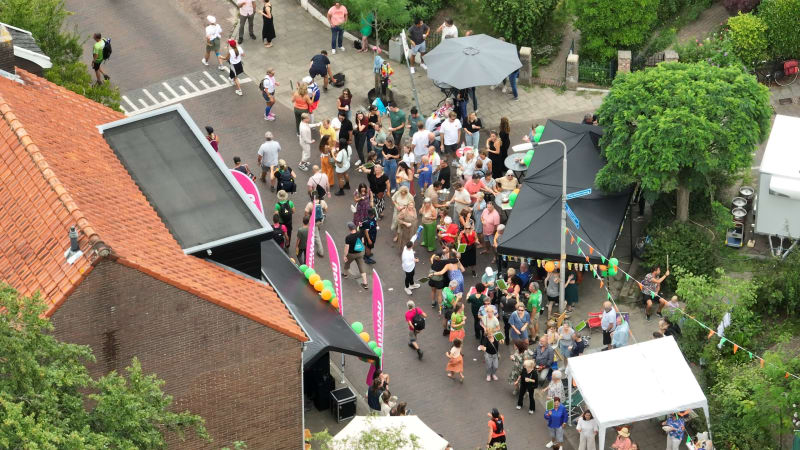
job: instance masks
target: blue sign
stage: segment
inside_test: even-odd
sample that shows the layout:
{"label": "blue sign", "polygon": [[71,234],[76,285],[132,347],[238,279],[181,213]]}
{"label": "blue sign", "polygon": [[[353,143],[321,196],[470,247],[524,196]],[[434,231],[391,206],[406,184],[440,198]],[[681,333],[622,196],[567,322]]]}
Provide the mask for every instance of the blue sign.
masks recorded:
{"label": "blue sign", "polygon": [[569,217],[574,224],[576,228],[576,229],[580,229],[580,221],[569,206],[567,203],[566,208],[566,212]]}
{"label": "blue sign", "polygon": [[583,190],[568,194],[566,195],[567,200],[569,200],[589,195],[592,193],[592,189],[588,188]]}

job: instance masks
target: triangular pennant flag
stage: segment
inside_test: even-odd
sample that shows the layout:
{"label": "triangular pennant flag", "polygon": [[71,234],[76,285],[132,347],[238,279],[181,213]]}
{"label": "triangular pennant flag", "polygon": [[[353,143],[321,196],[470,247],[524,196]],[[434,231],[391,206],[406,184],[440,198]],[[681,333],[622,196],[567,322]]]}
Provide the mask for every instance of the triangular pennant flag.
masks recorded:
{"label": "triangular pennant flag", "polygon": [[593,247],[589,246],[589,253],[590,255],[593,254],[594,250]]}
{"label": "triangular pennant flag", "polygon": [[577,239],[577,243],[580,244],[582,240],[580,236],[578,236]]}
{"label": "triangular pennant flag", "polygon": [[752,361],[753,357],[753,353],[752,352],[748,352],[749,357]]}
{"label": "triangular pennant flag", "polygon": [[590,259],[588,255],[586,255],[585,258],[586,262],[588,263]]}
{"label": "triangular pennant flag", "polygon": [[785,378],[788,379],[790,374],[787,372],[785,374]]}
{"label": "triangular pennant flag", "polygon": [[564,231],[565,234],[569,233],[569,229],[567,228],[565,228]]}
{"label": "triangular pennant flag", "polygon": [[604,263],[606,262],[606,258],[602,255],[601,256],[601,262]]}
{"label": "triangular pennant flag", "polygon": [[539,259],[537,259],[537,267],[541,268],[542,261]]}
{"label": "triangular pennant flag", "polygon": [[709,330],[709,332],[707,338],[710,339],[715,333],[715,331],[713,330]]}
{"label": "triangular pennant flag", "polygon": [[607,292],[607,296],[608,300],[611,300],[612,298],[611,294],[609,293],[611,292]]}
{"label": "triangular pennant flag", "polygon": [[581,248],[579,246],[578,248],[578,252],[577,250],[578,255],[582,255],[583,253]]}
{"label": "triangular pennant flag", "polygon": [[568,270],[572,270],[572,264],[574,263],[568,262],[567,265]]}
{"label": "triangular pennant flag", "polygon": [[727,339],[725,337],[721,337],[720,345],[724,345],[726,341],[727,343]]}
{"label": "triangular pennant flag", "polygon": [[734,344],[733,345],[733,353],[736,354],[736,352],[737,352],[739,348],[738,345]]}
{"label": "triangular pennant flag", "polygon": [[655,294],[652,290],[650,293],[651,299],[654,299],[655,298]]}
{"label": "triangular pennant flag", "polygon": [[626,281],[629,281],[630,279],[630,275],[627,273],[625,273]]}
{"label": "triangular pennant flag", "polygon": [[639,291],[643,290],[643,286],[642,283],[638,282],[637,281],[638,288],[641,290]]}
{"label": "triangular pennant flag", "polygon": [[600,281],[600,287],[601,289],[604,285],[604,283],[602,279]]}
{"label": "triangular pennant flag", "polygon": [[759,358],[760,360],[760,366],[763,370],[765,363],[765,362],[763,358]]}
{"label": "triangular pennant flag", "polygon": [[570,244],[574,244],[575,243],[575,239],[574,236],[570,236]]}

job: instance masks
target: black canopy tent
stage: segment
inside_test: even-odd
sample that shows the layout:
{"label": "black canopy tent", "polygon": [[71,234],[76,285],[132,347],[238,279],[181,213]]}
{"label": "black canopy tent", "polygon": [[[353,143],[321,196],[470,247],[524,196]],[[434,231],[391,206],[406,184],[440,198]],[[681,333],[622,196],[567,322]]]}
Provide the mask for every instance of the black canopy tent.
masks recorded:
{"label": "black canopy tent", "polygon": [[[576,230],[575,224],[568,218],[567,225],[582,240],[605,256],[612,254],[625,217],[632,192],[631,188],[610,195],[594,187],[595,175],[606,164],[600,153],[598,142],[603,132],[601,127],[552,120],[548,120],[541,138],[541,142],[553,139],[559,139],[566,143],[568,151],[567,192],[571,193],[590,188],[593,192],[587,196],[569,200],[568,204],[580,222],[580,228]],[[556,142],[536,147],[533,159],[525,175],[498,249],[501,254],[536,259],[560,259],[560,234],[563,148]],[[577,246],[568,244],[566,250],[567,261],[586,263],[584,255],[579,255]],[[602,263],[596,251],[590,258],[590,264]]]}

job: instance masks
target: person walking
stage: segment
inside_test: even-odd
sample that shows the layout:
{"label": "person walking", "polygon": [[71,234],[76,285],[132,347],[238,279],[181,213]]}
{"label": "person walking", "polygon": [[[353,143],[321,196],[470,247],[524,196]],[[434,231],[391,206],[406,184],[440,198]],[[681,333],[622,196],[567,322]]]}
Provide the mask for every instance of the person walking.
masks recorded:
{"label": "person walking", "polygon": [[222,29],[214,16],[208,15],[206,19],[208,24],[205,28],[205,57],[201,60],[202,64],[208,66],[211,52],[213,49],[217,61],[219,70],[226,70],[219,60]]}
{"label": "person walking", "polygon": [[242,56],[244,55],[244,50],[239,46],[235,40],[231,39],[227,42],[229,43],[228,55],[220,58],[222,60],[228,61],[230,65],[229,73],[229,77],[235,86],[235,93],[241,97],[243,94],[240,84],[239,77],[243,72]]}
{"label": "person walking", "polygon": [[342,53],[345,49],[343,46],[343,37],[344,31],[343,26],[346,22],[348,17],[348,11],[346,7],[339,2],[335,2],[327,12],[327,17],[331,30],[331,44],[332,54],[336,54],[337,47]]}
{"label": "person walking", "polygon": [[313,81],[317,75],[323,77],[323,90],[327,92],[329,80],[332,80],[332,72],[330,66],[330,61],[326,50],[322,50],[319,54],[313,56],[310,61],[309,70],[309,76]]}
{"label": "person walking", "polygon": [[528,394],[529,398],[529,414],[533,414],[535,411],[534,390],[538,385],[538,381],[535,368],[535,362],[529,359],[524,361],[522,365],[523,366],[519,376],[514,385],[518,388],[517,409],[521,409],[523,405],[525,395]]}
{"label": "person walking", "polygon": [[288,197],[288,193],[284,190],[278,190],[277,197],[278,201],[275,205],[274,211],[278,214],[280,224],[286,227],[286,240],[285,247],[289,249],[291,240],[292,226],[292,220],[295,209],[295,205]]}
{"label": "person walking", "polygon": [[239,9],[239,30],[238,43],[243,44],[244,29],[245,23],[247,23],[249,35],[254,41],[256,37],[253,30],[254,23],[255,5],[255,0],[238,0],[237,5]]}
{"label": "person walking", "polygon": [[272,175],[276,182],[276,190],[283,190],[288,193],[292,193],[296,192],[296,174],[287,164],[285,160],[281,159],[278,162],[278,166]]}
{"label": "person walking", "polygon": [[424,63],[423,56],[426,51],[426,40],[430,32],[430,28],[425,24],[421,18],[416,18],[413,26],[408,29],[408,37],[410,44],[409,55],[410,53],[409,63],[412,75],[414,73],[415,59],[416,55],[419,55],[420,61],[420,66],[427,71],[427,67]]}
{"label": "person walking", "polygon": [[444,354],[448,357],[448,362],[446,369],[447,376],[452,379],[456,374],[460,376],[459,380],[462,384],[464,380],[463,369],[462,340],[457,338],[452,340],[453,345],[449,351]]}
{"label": "person walking", "polygon": [[499,363],[498,350],[499,352],[499,343],[495,338],[493,333],[485,333],[480,342],[478,350],[484,352],[484,357],[486,365],[486,381],[489,382],[499,380],[496,374]]}
{"label": "person walking", "polygon": [[409,341],[408,346],[416,351],[418,355],[418,359],[422,359],[423,355],[423,351],[421,350],[417,340],[419,333],[423,331],[425,327],[425,320],[427,316],[425,312],[416,306],[413,300],[408,300],[406,304],[407,306],[407,311],[405,314],[405,320],[408,325],[409,331]]}
{"label": "person walking", "polygon": [[[302,114],[309,114],[309,108],[313,102],[308,93],[308,85],[302,82],[298,82],[296,90],[292,94],[292,100],[296,125],[296,130],[299,138],[300,136],[300,125],[302,121]],[[310,158],[310,147],[309,152],[306,161]],[[309,129],[309,137],[310,135],[310,127]],[[307,169],[300,168],[303,170],[308,170]]]}
{"label": "person walking", "polygon": [[539,288],[539,284],[536,282],[531,282],[529,286],[529,292],[527,296],[528,299],[527,304],[527,309],[530,315],[530,322],[532,331],[529,335],[533,337],[533,340],[538,339],[539,323],[539,317],[541,306],[542,294]]}
{"label": "person walking", "polygon": [[[298,228],[297,233],[296,246],[295,253],[297,260],[299,264],[304,264],[306,260],[307,243],[309,228],[310,216],[304,216],[302,220],[302,226]],[[315,234],[317,233],[315,230]]]}
{"label": "person walking", "polygon": [[388,106],[388,114],[390,121],[390,125],[389,130],[397,145],[401,144],[406,125],[406,113],[398,107],[395,102],[390,102]]}
{"label": "person walking", "polygon": [[280,83],[276,81],[274,77],[275,73],[273,68],[268,68],[265,76],[262,80],[261,85],[262,95],[266,103],[264,119],[268,121],[274,121],[276,117],[274,113],[270,112],[275,103],[275,89]]}
{"label": "person walking", "polygon": [[269,0],[265,0],[265,3],[261,11],[261,15],[263,16],[262,35],[262,40],[264,47],[268,48],[272,46],[272,40],[274,40],[276,36],[273,20],[272,10],[272,6]]}
{"label": "person walking", "polygon": [[368,237],[365,247],[366,247],[365,252],[364,261],[368,264],[372,265],[377,262],[373,259],[373,252],[375,243],[377,240],[377,234],[378,228],[375,210],[374,208],[370,208],[367,213],[367,218],[360,224],[359,228],[365,232]]}
{"label": "person walking", "polygon": [[106,80],[110,80],[110,76],[104,72],[101,66],[105,59],[104,56],[104,50],[106,45],[106,41],[102,37],[101,33],[94,33],[93,38],[95,42],[93,45],[92,56],[92,69],[94,70],[96,78],[96,84],[101,85]]}
{"label": "person walking", "polygon": [[404,285],[404,290],[407,295],[412,295],[412,289],[416,289],[421,286],[414,281],[415,264],[420,261],[415,255],[413,248],[414,243],[413,240],[408,240],[403,249],[401,257],[401,266],[405,274]]}
{"label": "person walking", "polygon": [[259,147],[257,159],[261,168],[260,181],[262,182],[266,182],[266,175],[269,174],[269,184],[271,192],[275,192],[275,183],[276,179],[274,174],[278,167],[279,163],[279,154],[281,150],[280,144],[274,140],[272,132],[268,131],[265,134],[265,142]]}
{"label": "person walking", "polygon": [[321,170],[319,166],[315,165],[312,168],[313,174],[309,179],[307,183],[307,189],[310,200],[314,198],[314,194],[317,194],[320,198],[324,198],[327,193],[329,198],[330,196],[329,192],[330,188],[329,181],[327,175]]}
{"label": "person walking", "polygon": [[512,100],[517,101],[519,100],[518,92],[517,87],[517,82],[520,72],[519,68],[508,76],[509,83],[511,88]]}
{"label": "person walking", "polygon": [[325,217],[328,211],[328,205],[324,199],[316,192],[312,194],[313,199],[307,203],[304,209],[304,217],[309,217],[314,209],[315,219],[315,223],[314,242],[317,254],[320,258],[324,257],[324,253],[321,236],[323,235],[324,231],[323,227],[325,221]]}
{"label": "person walking", "polygon": [[465,301],[470,304],[473,319],[474,333],[476,339],[480,340],[482,333],[482,329],[480,323],[480,309],[484,304],[484,300],[488,300],[488,298],[485,294],[486,289],[484,285],[479,282],[474,287],[475,292],[471,293]]}
{"label": "person walking", "polygon": [[349,278],[349,270],[351,263],[355,261],[359,271],[361,279],[361,287],[368,290],[367,277],[363,259],[365,247],[365,243],[369,238],[365,231],[361,230],[352,222],[348,222],[347,226],[349,233],[345,239],[344,258],[345,262],[341,276],[344,278]]}
{"label": "person walking", "polygon": [[454,280],[451,280],[448,285],[442,291],[441,314],[442,318],[443,336],[449,336],[450,332],[449,322],[454,310],[455,305],[459,302],[462,294],[454,292],[458,286],[458,282]]}
{"label": "person walking", "polygon": [[490,448],[498,446],[501,448],[505,448],[506,438],[506,431],[504,425],[504,417],[498,412],[497,408],[493,408],[489,415],[490,419],[488,423],[489,431],[489,438],[487,447]]}
{"label": "person walking", "polygon": [[206,138],[212,148],[219,154],[219,137],[214,131],[213,127],[209,126],[205,126],[206,134]]}
{"label": "person walking", "polygon": [[599,425],[596,419],[594,419],[590,410],[585,410],[577,422],[576,429],[580,434],[579,449],[577,450],[596,450],[596,437],[599,431]]}
{"label": "person walking", "polygon": [[298,166],[302,171],[308,171],[310,162],[311,152],[311,144],[316,142],[311,135],[310,118],[309,113],[305,112],[300,115],[301,120],[298,128],[299,136],[299,141],[301,148],[301,160]]}
{"label": "person walking", "polygon": [[560,397],[553,397],[553,403],[554,407],[545,412],[544,417],[547,422],[547,424],[551,439],[546,446],[548,448],[552,447],[557,444],[561,446],[564,440],[564,429],[568,421],[568,417],[567,410],[561,402]]}

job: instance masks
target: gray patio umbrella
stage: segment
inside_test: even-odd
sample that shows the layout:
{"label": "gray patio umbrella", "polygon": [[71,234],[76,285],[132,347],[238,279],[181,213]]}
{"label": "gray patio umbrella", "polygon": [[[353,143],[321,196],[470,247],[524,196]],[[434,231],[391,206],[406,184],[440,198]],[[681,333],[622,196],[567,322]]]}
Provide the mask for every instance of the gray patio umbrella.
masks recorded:
{"label": "gray patio umbrella", "polygon": [[445,83],[458,89],[497,84],[510,74],[522,66],[517,53],[516,46],[483,34],[464,37],[445,39],[429,53],[424,56],[424,60],[428,68],[427,73],[429,78],[440,83]]}

